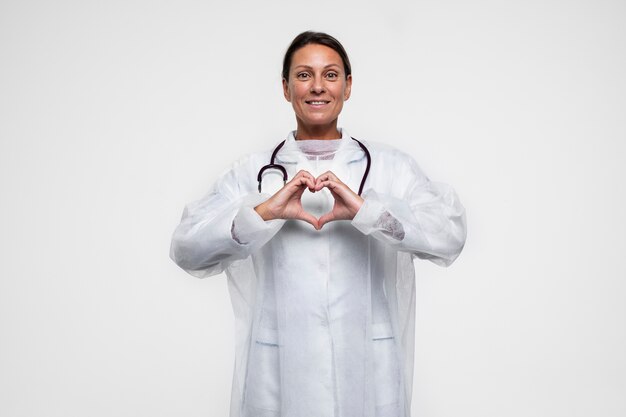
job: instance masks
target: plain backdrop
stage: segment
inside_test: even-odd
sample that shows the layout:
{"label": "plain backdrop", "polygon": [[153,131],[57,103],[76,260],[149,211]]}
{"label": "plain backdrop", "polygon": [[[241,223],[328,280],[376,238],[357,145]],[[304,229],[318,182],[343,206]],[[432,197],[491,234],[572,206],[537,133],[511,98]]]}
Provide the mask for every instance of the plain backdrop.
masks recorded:
{"label": "plain backdrop", "polygon": [[204,195],[215,178],[243,154],[271,148],[296,127],[292,110],[281,94],[280,75],[282,56],[293,36],[307,29],[326,31],[344,43],[353,63],[353,93],[339,121],[356,138],[387,143],[411,153],[431,179],[452,184],[466,207],[469,227],[466,250],[448,270],[426,262],[417,262],[417,330],[413,417],[589,417],[623,417],[626,413],[626,269],[625,265],[626,205],[626,2],[615,0],[436,1],[334,2],[146,1],[1,1],[0,9],[0,415],[10,417],[112,417],[227,416],[234,358],[233,317],[224,274],[203,280],[189,277],[168,258],[170,239],[185,204]]}

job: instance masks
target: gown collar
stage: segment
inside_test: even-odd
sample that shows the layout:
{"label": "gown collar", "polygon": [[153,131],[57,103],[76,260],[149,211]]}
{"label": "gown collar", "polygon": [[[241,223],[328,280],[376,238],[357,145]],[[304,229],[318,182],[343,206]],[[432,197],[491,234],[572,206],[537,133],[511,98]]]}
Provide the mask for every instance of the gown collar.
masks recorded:
{"label": "gown collar", "polygon": [[[365,157],[364,153],[357,142],[353,140],[344,128],[338,128],[341,134],[341,142],[336,152],[334,160],[337,162],[351,162],[358,161]],[[307,159],[305,154],[299,148],[295,138],[296,131],[291,131],[286,138],[284,146],[280,149],[276,157],[276,163],[296,163],[304,161]]]}

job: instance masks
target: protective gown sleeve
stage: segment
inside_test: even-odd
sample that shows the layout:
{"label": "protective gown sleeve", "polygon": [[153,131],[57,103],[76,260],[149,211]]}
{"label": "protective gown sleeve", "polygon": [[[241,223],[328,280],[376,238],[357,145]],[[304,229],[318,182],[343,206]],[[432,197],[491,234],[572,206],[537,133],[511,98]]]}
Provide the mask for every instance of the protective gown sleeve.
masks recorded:
{"label": "protective gown sleeve", "polygon": [[181,221],[173,233],[170,250],[170,257],[174,262],[191,275],[202,278],[221,273],[233,262],[246,258],[272,238],[284,224],[284,220],[275,220],[265,221],[255,212],[254,207],[269,198],[269,194],[261,194],[243,185],[242,178],[249,173],[245,163],[239,162],[231,170],[220,177],[211,190],[201,199],[188,204],[184,209]]}
{"label": "protective gown sleeve", "polygon": [[372,236],[394,247],[398,250],[409,252],[422,259],[427,259],[441,266],[449,266],[459,255],[464,245],[466,237],[466,223],[465,210],[454,190],[446,184],[430,181],[421,171],[413,159],[409,157],[405,164],[397,164],[399,170],[394,178],[402,183],[403,193],[390,194],[378,193],[372,189],[363,194],[364,203],[352,221],[353,225],[364,234]]}

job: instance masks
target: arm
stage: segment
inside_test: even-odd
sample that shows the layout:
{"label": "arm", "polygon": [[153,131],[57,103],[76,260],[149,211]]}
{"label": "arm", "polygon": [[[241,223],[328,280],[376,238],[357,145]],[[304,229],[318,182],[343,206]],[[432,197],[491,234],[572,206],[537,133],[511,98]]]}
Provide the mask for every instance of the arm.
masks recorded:
{"label": "arm", "polygon": [[170,258],[184,270],[196,277],[206,277],[220,273],[236,260],[244,259],[271,239],[283,224],[283,220],[264,221],[253,208],[265,200],[270,196],[253,191],[242,190],[242,178],[249,174],[243,163],[239,163],[217,181],[210,192],[202,198],[187,205],[184,210],[180,223],[173,233],[170,250]]}
{"label": "arm", "polygon": [[407,162],[395,176],[396,181],[402,181],[405,190],[399,198],[390,194],[378,193],[370,189],[364,196],[364,202],[352,221],[353,225],[363,233],[374,237],[403,251],[407,251],[422,259],[428,259],[441,266],[448,266],[458,257],[464,245],[466,236],[466,227],[465,210],[453,189],[445,184],[430,181],[420,170],[414,160],[408,158]]}

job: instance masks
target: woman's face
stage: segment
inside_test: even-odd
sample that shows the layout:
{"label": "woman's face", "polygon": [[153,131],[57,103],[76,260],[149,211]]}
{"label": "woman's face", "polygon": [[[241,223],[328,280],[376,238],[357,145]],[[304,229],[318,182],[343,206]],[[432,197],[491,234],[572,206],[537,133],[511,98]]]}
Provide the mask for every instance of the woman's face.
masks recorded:
{"label": "woman's face", "polygon": [[346,79],[342,60],[338,53],[327,46],[316,44],[309,44],[297,50],[293,55],[289,72],[289,81],[283,81],[284,96],[292,105],[295,112],[299,130],[314,131],[319,131],[325,128],[336,130],[338,116],[342,109],[344,101],[350,97],[352,78],[350,74]]}

